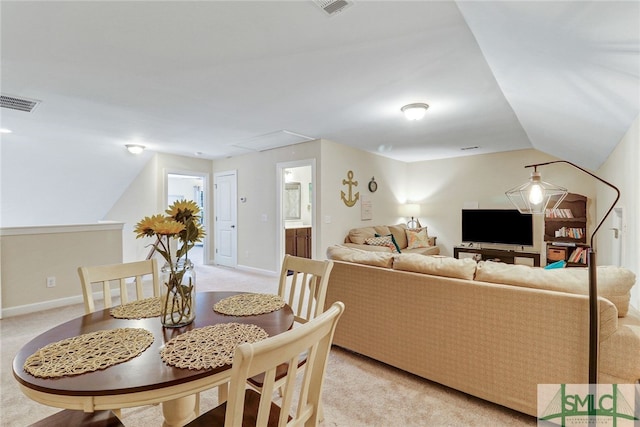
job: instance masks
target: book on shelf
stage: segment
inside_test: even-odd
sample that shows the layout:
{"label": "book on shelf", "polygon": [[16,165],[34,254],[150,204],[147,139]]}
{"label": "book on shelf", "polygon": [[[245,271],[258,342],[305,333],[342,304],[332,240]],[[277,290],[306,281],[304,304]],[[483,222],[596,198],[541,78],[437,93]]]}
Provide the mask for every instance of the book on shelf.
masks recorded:
{"label": "book on shelf", "polygon": [[568,262],[586,264],[587,260],[587,251],[585,247],[576,247],[576,248],[571,254],[568,259]]}
{"label": "book on shelf", "polygon": [[571,227],[563,227],[555,231],[555,237],[567,237],[575,239],[583,239],[585,230],[583,228]]}
{"label": "book on shelf", "polygon": [[561,208],[563,209],[546,209],[545,214],[546,218],[574,218],[573,214],[571,210],[566,208]]}

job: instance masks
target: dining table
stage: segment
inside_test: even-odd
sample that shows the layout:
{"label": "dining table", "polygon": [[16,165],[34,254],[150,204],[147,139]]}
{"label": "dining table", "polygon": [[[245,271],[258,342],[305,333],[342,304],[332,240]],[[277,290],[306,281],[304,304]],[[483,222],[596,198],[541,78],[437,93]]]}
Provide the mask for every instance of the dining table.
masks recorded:
{"label": "dining table", "polygon": [[[211,368],[197,369],[172,366],[164,361],[160,355],[162,349],[171,341],[182,334],[209,326],[230,323],[256,325],[272,336],[288,330],[293,326],[294,318],[291,307],[286,304],[281,308],[270,312],[254,315],[233,315],[217,313],[213,308],[216,303],[244,293],[240,292],[197,292],[195,302],[196,317],[191,324],[177,328],[163,327],[159,317],[127,319],[113,317],[110,309],[99,310],[73,319],[50,329],[25,344],[15,356],[13,362],[13,372],[22,392],[32,400],[49,406],[93,412],[97,410],[135,407],[150,404],[162,404],[165,427],[182,426],[198,415],[199,407],[198,393],[214,387],[227,384],[230,379],[231,364]],[[90,372],[53,378],[42,378],[26,371],[25,364],[30,356],[47,345],[99,331],[106,331],[119,328],[140,328],[153,334],[153,342],[142,352],[129,360]]]}

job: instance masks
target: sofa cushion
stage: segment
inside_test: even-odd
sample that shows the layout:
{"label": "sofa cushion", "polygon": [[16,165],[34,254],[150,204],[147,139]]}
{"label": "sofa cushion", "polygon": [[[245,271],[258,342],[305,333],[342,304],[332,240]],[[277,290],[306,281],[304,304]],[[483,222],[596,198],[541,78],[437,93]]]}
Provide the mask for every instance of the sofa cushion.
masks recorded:
{"label": "sofa cushion", "polygon": [[373,227],[362,227],[360,228],[355,228],[350,230],[348,236],[350,242],[358,244],[365,244],[365,239],[375,237],[376,231]]}
{"label": "sofa cushion", "polygon": [[391,240],[395,248],[395,252],[392,248],[393,253],[394,252],[401,253],[400,247],[399,246],[393,234],[383,235],[385,236],[376,233],[375,237],[389,237]]}
{"label": "sofa cushion", "polygon": [[461,279],[473,280],[476,269],[476,262],[468,258],[464,259],[459,259],[441,256],[433,256],[410,253],[403,253],[394,256],[393,269],[398,270],[414,272]]}
{"label": "sofa cushion", "polygon": [[408,240],[407,248],[411,249],[418,248],[424,248],[430,246],[429,243],[426,227],[417,231],[406,229],[407,242]]}
{"label": "sofa cushion", "polygon": [[381,236],[376,233],[376,237],[369,238],[365,240],[365,244],[375,246],[385,246],[390,248],[393,253],[399,253],[396,245],[393,241],[392,235]]}
{"label": "sofa cushion", "polygon": [[338,245],[327,247],[327,259],[336,260],[355,263],[387,268],[391,268],[393,261],[393,254],[390,252],[376,252],[357,249]]}
{"label": "sofa cushion", "polygon": [[438,255],[440,254],[440,250],[438,246],[428,246],[430,247],[420,248],[414,248],[412,249],[406,248],[402,250],[402,253],[409,253],[425,255]]}
{"label": "sofa cushion", "polygon": [[406,225],[401,223],[402,224],[392,225],[388,227],[396,242],[401,250],[407,248]]}
{"label": "sofa cushion", "polygon": [[[480,261],[476,273],[476,280],[488,282],[550,290],[578,294],[588,295],[588,269],[579,267],[547,270],[543,268],[499,263],[488,261]],[[630,290],[635,282],[635,274],[628,269],[614,266],[597,266],[597,275],[598,294],[612,302],[617,308],[619,317],[625,317],[628,311],[630,298]]]}

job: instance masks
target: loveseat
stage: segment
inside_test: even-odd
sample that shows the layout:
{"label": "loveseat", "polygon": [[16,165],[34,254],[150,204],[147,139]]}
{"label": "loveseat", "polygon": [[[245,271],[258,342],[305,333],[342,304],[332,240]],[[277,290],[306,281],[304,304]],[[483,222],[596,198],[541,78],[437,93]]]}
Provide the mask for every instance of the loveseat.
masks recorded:
{"label": "loveseat", "polygon": [[[436,244],[436,237],[428,235],[426,227],[421,227],[417,229],[408,229],[405,224],[399,224],[395,225],[384,225],[355,228],[350,230],[344,240],[344,245],[352,248],[371,251],[407,253],[416,253],[426,255],[436,255],[440,253],[439,249]],[[392,242],[385,241],[379,237],[383,238],[388,235]]]}
{"label": "loveseat", "polygon": [[[467,259],[366,251],[337,245],[328,248],[327,257],[335,261],[327,289],[326,307],[339,300],[348,307],[335,332],[334,344],[452,388],[530,415],[537,415],[537,384],[588,384],[588,272],[586,268],[546,270],[542,268]],[[600,321],[599,383],[634,384],[640,379],[640,313],[629,304],[631,287],[635,284],[635,274],[625,268],[598,266]]]}

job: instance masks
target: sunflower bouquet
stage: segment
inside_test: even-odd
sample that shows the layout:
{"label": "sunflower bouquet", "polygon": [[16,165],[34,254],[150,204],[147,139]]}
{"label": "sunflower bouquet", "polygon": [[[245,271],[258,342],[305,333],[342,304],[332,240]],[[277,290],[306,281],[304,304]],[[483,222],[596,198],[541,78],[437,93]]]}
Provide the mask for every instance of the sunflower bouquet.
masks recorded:
{"label": "sunflower bouquet", "polygon": [[[135,231],[137,238],[156,237],[155,247],[157,252],[165,259],[166,263],[162,268],[167,294],[163,301],[161,320],[165,326],[178,327],[192,322],[195,316],[194,304],[195,290],[195,274],[192,264],[188,258],[188,252],[196,243],[201,242],[205,234],[204,228],[201,223],[200,209],[194,201],[181,200],[174,202],[164,213],[144,218],[136,224]],[[177,248],[175,252],[175,258],[172,252],[172,239],[177,241]]]}

